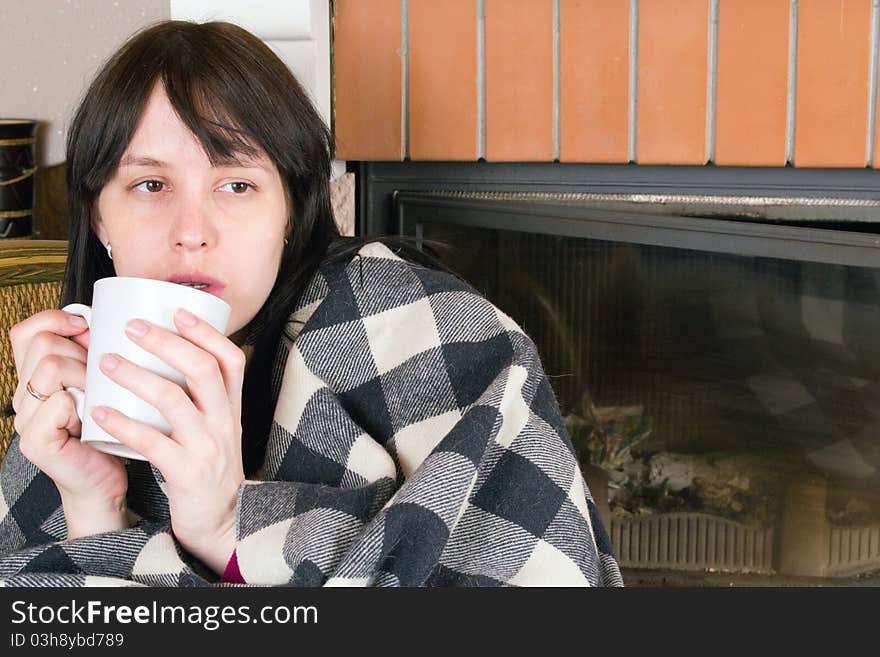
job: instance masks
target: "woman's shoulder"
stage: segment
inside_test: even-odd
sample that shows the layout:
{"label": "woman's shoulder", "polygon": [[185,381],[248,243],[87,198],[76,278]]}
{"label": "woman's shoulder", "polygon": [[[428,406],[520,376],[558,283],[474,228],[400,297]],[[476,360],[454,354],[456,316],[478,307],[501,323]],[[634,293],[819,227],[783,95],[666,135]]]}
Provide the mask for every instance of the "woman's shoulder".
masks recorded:
{"label": "woman's shoulder", "polygon": [[413,247],[406,248],[377,241],[364,244],[348,262],[347,271],[349,279],[366,294],[381,294],[396,288],[411,288],[416,292],[420,292],[425,296],[439,292],[460,292],[483,296],[467,282],[448,270],[444,270],[439,262],[432,266],[417,262],[414,257],[417,252]]}
{"label": "woman's shoulder", "polygon": [[357,306],[358,313],[363,317],[420,307],[439,318],[451,314],[464,324],[469,319],[490,318],[517,330],[521,330],[511,319],[468,282],[449,271],[415,261],[410,250],[376,241],[363,245],[348,261],[342,276],[336,278],[336,282],[341,288],[341,295],[350,296]]}
{"label": "woman's shoulder", "polygon": [[344,325],[358,324],[385,332],[396,329],[408,332],[399,336],[401,340],[412,339],[412,333],[430,331],[443,342],[459,340],[474,341],[509,332],[522,333],[522,329],[506,314],[471,285],[451,272],[414,261],[406,249],[376,241],[363,245],[347,257],[328,259],[323,263],[305,296],[298,319],[303,323],[303,333],[334,327],[338,330]]}

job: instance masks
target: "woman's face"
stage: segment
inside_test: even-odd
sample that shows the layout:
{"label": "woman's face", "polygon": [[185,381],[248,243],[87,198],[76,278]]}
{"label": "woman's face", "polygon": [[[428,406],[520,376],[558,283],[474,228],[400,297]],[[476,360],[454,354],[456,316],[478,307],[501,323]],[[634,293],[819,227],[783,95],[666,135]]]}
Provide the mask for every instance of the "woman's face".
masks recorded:
{"label": "woman's face", "polygon": [[113,178],[105,186],[98,197],[95,230],[103,245],[111,244],[116,275],[195,283],[211,283],[205,290],[225,300],[232,308],[227,334],[231,335],[247,325],[261,307],[273,287],[280,264],[288,216],[283,185],[277,169],[265,155],[255,160],[239,156],[239,161],[213,167],[200,143],[176,115],[160,83],[156,85]]}

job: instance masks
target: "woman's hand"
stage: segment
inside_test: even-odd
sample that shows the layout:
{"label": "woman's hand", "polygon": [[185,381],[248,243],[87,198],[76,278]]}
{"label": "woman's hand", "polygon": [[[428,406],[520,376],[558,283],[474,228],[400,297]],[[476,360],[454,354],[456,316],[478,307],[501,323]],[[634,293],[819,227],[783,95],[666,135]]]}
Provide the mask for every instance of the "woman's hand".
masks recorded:
{"label": "woman's hand", "polygon": [[92,415],[98,424],[122,443],[140,453],[159,469],[166,481],[173,532],[183,546],[218,573],[222,573],[235,546],[235,508],[238,490],[244,479],[241,451],[241,395],[245,363],[245,354],[225,336],[207,323],[179,309],[174,317],[180,336],[142,320],[133,320],[126,326],[130,339],[184,375],[189,394],[180,386],[121,357],[107,354],[102,358],[101,369],[109,377],[158,409],[172,427],[171,437],[107,407],[95,408]]}
{"label": "woman's hand", "polygon": [[[13,326],[9,333],[19,382],[11,402],[16,413],[14,427],[19,435],[21,453],[53,480],[60,494],[67,524],[68,539],[128,527],[125,504],[128,483],[126,471],[120,458],[97,451],[80,442],[81,424],[73,397],[65,391],[65,387],[85,388],[87,352],[90,332],[84,319],[55,309],[40,312]],[[28,383],[35,392],[31,394],[27,389]],[[36,395],[47,396],[42,402]]]}

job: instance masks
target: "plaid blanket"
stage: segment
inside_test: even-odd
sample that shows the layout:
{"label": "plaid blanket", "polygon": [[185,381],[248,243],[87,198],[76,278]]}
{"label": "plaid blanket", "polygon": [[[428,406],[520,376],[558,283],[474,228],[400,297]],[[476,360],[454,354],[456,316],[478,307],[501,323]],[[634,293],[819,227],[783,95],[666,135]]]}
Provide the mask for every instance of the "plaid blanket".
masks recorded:
{"label": "plaid blanket", "polygon": [[[294,330],[278,348],[273,386],[278,402],[260,476],[241,485],[237,502],[237,561],[242,578],[252,585],[367,586],[622,585],[620,573],[533,343],[509,317],[455,277],[404,261],[379,242],[364,246],[349,263],[323,264],[289,321]],[[219,579],[178,545],[172,533],[161,474],[147,463],[129,462],[129,507],[140,518],[131,529],[69,540],[55,485],[22,456],[15,436],[0,475],[0,576],[6,585],[109,585],[209,586]]]}

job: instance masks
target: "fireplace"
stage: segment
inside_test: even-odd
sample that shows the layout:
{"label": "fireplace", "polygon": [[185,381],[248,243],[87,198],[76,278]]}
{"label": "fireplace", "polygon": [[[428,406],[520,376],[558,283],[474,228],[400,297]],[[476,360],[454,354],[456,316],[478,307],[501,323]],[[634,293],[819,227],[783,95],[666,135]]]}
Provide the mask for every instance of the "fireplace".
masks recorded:
{"label": "fireplace", "polygon": [[873,172],[560,165],[366,163],[358,166],[360,233],[396,232],[445,244],[440,258],[516,320],[536,343],[582,465],[629,585],[880,584],[880,339],[880,202],[875,201]]}

